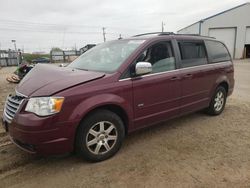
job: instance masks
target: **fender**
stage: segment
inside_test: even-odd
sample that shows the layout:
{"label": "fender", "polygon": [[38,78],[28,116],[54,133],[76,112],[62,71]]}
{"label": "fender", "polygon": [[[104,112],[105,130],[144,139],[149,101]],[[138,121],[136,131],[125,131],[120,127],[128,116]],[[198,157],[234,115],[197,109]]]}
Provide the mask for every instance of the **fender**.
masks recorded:
{"label": "fender", "polygon": [[211,101],[211,99],[214,94],[215,89],[222,83],[225,82],[228,84],[228,88],[230,88],[230,84],[228,83],[230,83],[228,77],[225,75],[221,75],[223,76],[219,76],[216,81],[211,90],[210,91],[209,95],[210,99]]}
{"label": "fender", "polygon": [[81,120],[83,118],[91,111],[102,106],[109,105],[114,105],[118,106],[123,109],[126,114],[128,118],[128,129],[131,125],[132,126],[133,110],[132,106],[128,103],[121,97],[117,95],[113,94],[101,94],[91,97],[88,98],[80,103],[72,112],[70,116],[71,121],[72,120],[77,119]]}

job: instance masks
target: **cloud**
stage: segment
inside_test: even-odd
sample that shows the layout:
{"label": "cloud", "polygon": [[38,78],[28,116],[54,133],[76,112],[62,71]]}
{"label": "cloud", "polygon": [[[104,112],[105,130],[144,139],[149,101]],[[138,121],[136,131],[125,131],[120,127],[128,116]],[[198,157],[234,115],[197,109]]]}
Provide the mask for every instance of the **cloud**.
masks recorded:
{"label": "cloud", "polygon": [[106,1],[96,0],[87,1],[79,0],[44,0],[40,1],[32,0],[8,0],[1,1],[0,12],[0,40],[1,48],[12,48],[11,39],[17,39],[17,47],[30,51],[48,51],[52,46],[56,46],[66,48],[70,48],[76,44],[78,48],[90,43],[97,43],[102,42],[102,27],[106,27],[107,37],[108,40],[117,39],[120,33],[125,37],[140,33],[156,31],[161,31],[161,22],[164,21],[166,30],[174,32],[181,28],[201,19],[245,2],[244,0],[227,0],[223,1],[211,0],[191,0],[187,1],[179,0],[172,1],[168,0],[139,0],[135,1],[131,0],[104,0]]}

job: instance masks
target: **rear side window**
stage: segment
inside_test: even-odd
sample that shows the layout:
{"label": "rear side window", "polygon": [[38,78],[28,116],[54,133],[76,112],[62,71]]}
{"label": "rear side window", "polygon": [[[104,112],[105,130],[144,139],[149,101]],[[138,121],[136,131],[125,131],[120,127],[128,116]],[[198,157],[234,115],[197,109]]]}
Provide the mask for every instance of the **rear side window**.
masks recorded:
{"label": "rear side window", "polygon": [[231,59],[231,58],[228,51],[223,43],[216,41],[205,41],[206,46],[208,51],[208,53],[211,59],[211,62],[214,63],[225,61],[230,61]]}
{"label": "rear side window", "polygon": [[191,41],[193,42],[181,41],[183,42],[178,42],[179,47],[181,56],[182,63],[182,67],[189,67],[194,66],[203,65],[207,63],[207,59],[206,54],[204,43],[200,41]]}

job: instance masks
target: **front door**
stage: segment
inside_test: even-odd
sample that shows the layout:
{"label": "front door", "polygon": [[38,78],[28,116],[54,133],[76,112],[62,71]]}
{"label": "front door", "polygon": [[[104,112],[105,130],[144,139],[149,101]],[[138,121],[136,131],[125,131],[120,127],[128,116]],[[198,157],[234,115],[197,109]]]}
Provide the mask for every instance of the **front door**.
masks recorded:
{"label": "front door", "polygon": [[138,128],[147,126],[173,117],[179,115],[180,95],[181,90],[180,87],[180,74],[178,70],[176,70],[176,62],[171,42],[169,41],[157,43],[151,46],[143,52],[137,62],[151,62],[153,71],[152,73],[142,76],[136,77],[132,79],[133,90],[134,106],[134,118],[135,116],[134,124],[136,129]]}

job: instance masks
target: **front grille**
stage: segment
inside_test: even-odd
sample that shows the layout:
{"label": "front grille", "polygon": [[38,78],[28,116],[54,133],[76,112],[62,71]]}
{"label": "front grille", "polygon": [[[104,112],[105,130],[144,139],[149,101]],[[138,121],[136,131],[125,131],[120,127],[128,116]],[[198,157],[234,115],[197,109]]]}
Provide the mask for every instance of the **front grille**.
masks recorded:
{"label": "front grille", "polygon": [[4,112],[5,118],[6,116],[6,120],[9,124],[12,121],[15,115],[19,108],[25,97],[26,96],[24,96],[20,94],[12,95],[10,94],[7,98],[5,105]]}

